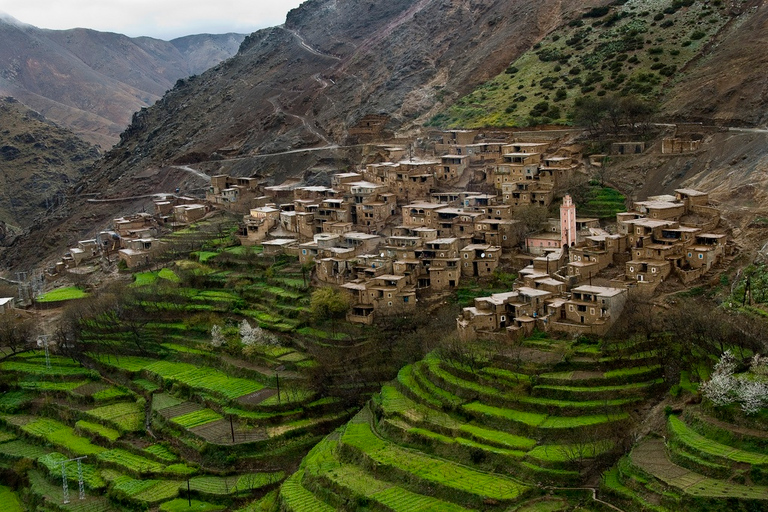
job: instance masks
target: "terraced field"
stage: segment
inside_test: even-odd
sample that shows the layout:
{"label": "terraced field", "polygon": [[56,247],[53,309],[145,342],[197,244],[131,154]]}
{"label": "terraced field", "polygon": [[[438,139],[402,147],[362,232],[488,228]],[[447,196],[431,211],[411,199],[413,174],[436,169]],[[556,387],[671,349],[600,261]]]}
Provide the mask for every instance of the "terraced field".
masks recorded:
{"label": "terraced field", "polygon": [[518,360],[498,354],[492,361],[476,361],[469,366],[436,351],[421,361],[403,368],[395,381],[383,387],[378,395],[350,422],[316,446],[281,489],[282,508],[293,511],[335,509],[354,503],[384,510],[511,510],[521,506],[526,510],[557,510],[565,501],[535,501],[543,485],[558,487],[579,487],[590,477],[585,468],[605,465],[618,457],[631,424],[629,411],[642,406],[663,384],[660,366],[646,357],[627,363],[600,352],[596,346],[574,345],[575,356],[569,363],[550,356],[562,348],[558,342],[530,341],[526,350],[540,353],[533,360],[554,362],[521,364]]}
{"label": "terraced field", "polygon": [[683,416],[669,415],[666,439],[649,438],[642,441],[614,468],[604,475],[602,487],[605,494],[630,510],[653,510],[660,512],[678,510],[683,507],[693,510],[731,511],[738,510],[766,510],[768,505],[768,434],[762,431],[752,431],[711,417],[696,406],[687,409]]}

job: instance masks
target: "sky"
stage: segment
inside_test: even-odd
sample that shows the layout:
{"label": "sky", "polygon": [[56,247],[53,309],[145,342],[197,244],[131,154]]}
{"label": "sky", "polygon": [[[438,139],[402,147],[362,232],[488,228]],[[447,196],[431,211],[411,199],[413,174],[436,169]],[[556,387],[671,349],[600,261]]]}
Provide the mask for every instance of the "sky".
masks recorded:
{"label": "sky", "polygon": [[288,11],[300,5],[303,0],[0,0],[0,12],[11,16],[21,22],[41,28],[53,29],[90,28],[95,30],[121,33],[131,37],[146,36],[167,40],[186,35],[205,33],[220,33],[235,32],[248,34],[261,28],[282,24]]}

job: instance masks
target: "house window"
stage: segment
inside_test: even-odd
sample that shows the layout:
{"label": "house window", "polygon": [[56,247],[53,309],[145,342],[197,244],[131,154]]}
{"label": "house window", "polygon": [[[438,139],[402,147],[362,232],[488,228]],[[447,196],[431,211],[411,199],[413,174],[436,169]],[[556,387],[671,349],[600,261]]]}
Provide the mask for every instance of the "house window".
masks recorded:
{"label": "house window", "polygon": [[392,307],[390,306],[392,306],[392,302],[390,300],[388,303],[388,306]]}
{"label": "house window", "polygon": [[464,256],[465,259],[468,259],[468,253],[465,253]]}
{"label": "house window", "polygon": [[630,272],[634,272],[635,271],[634,267],[630,267],[629,270]]}
{"label": "house window", "polygon": [[388,298],[391,298],[392,296],[392,294],[390,293],[388,293]]}
{"label": "house window", "polygon": [[703,259],[703,254],[699,254],[698,257],[699,259]]}
{"label": "house window", "polygon": [[590,314],[593,315],[595,314],[595,310],[594,308],[590,308]]}
{"label": "house window", "polygon": [[692,258],[692,254],[690,251],[687,256],[689,257],[687,258]]}
{"label": "house window", "polygon": [[654,273],[656,273],[657,269],[655,268],[651,268],[651,272]]}
{"label": "house window", "polygon": [[407,303],[409,302],[409,298],[408,296],[404,296],[403,299],[403,303]]}
{"label": "house window", "polygon": [[[303,249],[302,252],[303,255],[306,255],[307,254],[307,250],[305,249]],[[689,255],[690,257],[690,254]]]}
{"label": "house window", "polygon": [[569,311],[573,312],[574,311],[574,307],[573,305],[569,305]]}

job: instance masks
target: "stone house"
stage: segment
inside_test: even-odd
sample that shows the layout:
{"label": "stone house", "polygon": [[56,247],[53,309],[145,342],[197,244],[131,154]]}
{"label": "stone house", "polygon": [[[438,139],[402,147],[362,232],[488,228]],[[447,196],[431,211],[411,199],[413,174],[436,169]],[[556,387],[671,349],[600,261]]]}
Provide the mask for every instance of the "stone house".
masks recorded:
{"label": "stone house", "polygon": [[159,240],[151,238],[141,238],[137,239],[123,240],[123,248],[118,251],[118,255],[120,260],[125,262],[126,268],[134,268],[138,266],[148,264],[161,249],[162,244]]}
{"label": "stone house", "polygon": [[439,181],[447,182],[449,183],[458,181],[464,171],[469,165],[469,155],[449,154],[447,155],[442,155],[440,164],[434,177]]}
{"label": "stone house", "polygon": [[346,283],[341,287],[351,295],[352,305],[347,316],[348,321],[367,324],[372,324],[376,315],[386,315],[416,310],[417,304],[415,288],[409,284],[405,276],[383,274],[367,280],[354,281]]}
{"label": "stone house", "polygon": [[675,154],[693,152],[697,151],[699,149],[701,141],[699,140],[695,140],[679,138],[664,138],[662,141],[662,154]]}
{"label": "stone house", "polygon": [[280,217],[280,210],[274,206],[263,206],[265,207],[254,208],[250,210],[250,214],[243,217],[243,223],[241,224],[240,231],[238,236],[242,245],[254,245],[265,239],[270,231],[277,225]]}
{"label": "stone house", "polygon": [[573,288],[570,293],[570,297],[560,301],[554,301],[548,305],[548,329],[563,332],[605,334],[621,313],[627,298],[627,289],[584,285]]}
{"label": "stone house", "polygon": [[174,207],[174,219],[177,224],[190,224],[200,220],[208,213],[209,207],[204,204],[185,204],[183,205],[178,205]]}
{"label": "stone house", "polygon": [[640,154],[645,151],[645,142],[617,142],[611,144],[611,154],[618,155],[625,155]]}
{"label": "stone house", "polygon": [[483,244],[471,244],[462,248],[460,252],[461,266],[461,275],[467,277],[487,277],[491,276],[499,264],[501,253],[500,247]]}
{"label": "stone house", "polygon": [[114,231],[123,239],[151,236],[156,236],[158,231],[158,224],[151,214],[147,213],[139,213],[132,215],[123,217],[113,220],[114,227]]}

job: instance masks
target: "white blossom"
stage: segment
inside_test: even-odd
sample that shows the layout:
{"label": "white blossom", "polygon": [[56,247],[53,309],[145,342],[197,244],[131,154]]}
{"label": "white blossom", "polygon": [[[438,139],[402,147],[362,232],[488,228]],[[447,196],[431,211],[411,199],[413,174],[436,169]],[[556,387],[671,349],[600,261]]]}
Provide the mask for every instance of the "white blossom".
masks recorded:
{"label": "white blossom", "polygon": [[218,325],[213,325],[211,329],[211,345],[218,348],[224,345],[226,341],[222,332],[222,328]]}
{"label": "white blossom", "polygon": [[737,385],[737,381],[731,374],[713,373],[711,379],[701,385],[701,393],[716,406],[725,406],[734,402]]}
{"label": "white blossom", "polygon": [[762,408],[768,404],[768,385],[760,381],[750,379],[746,377],[739,378],[739,384],[737,392],[737,399],[741,406],[742,411],[748,415],[757,413]]}

